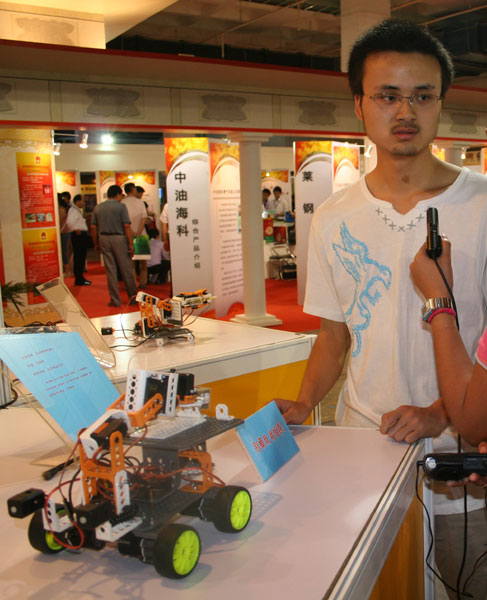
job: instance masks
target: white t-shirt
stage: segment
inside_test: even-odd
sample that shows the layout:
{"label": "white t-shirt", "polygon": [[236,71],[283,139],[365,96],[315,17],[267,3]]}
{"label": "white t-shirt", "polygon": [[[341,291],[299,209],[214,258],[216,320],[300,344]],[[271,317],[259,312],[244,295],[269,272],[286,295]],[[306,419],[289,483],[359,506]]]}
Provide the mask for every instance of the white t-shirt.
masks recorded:
{"label": "white t-shirt", "polygon": [[[452,244],[452,260],[455,283],[454,292],[458,310],[461,334],[468,351],[473,359],[479,338],[487,323],[484,308],[486,304],[487,228],[487,178],[464,168],[452,186],[436,197],[421,201],[405,215],[396,212],[390,203],[376,198],[369,192],[364,178],[332,196],[321,205],[314,216],[310,234],[305,312],[335,321],[346,322],[352,340],[347,375],[337,408],[337,424],[342,425],[377,427],[383,414],[403,404],[426,407],[439,398],[431,331],[421,318],[422,296],[414,288],[409,271],[409,264],[426,238],[426,211],[431,205],[438,208],[440,233],[446,233]],[[453,433],[447,430],[437,441],[436,451],[455,450],[456,440]],[[461,505],[454,510],[451,502],[442,502],[437,493],[437,514],[462,511]],[[445,495],[452,496],[458,489],[449,488]]]}
{"label": "white t-shirt", "polygon": [[289,200],[282,194],[277,201],[274,196],[270,197],[267,201],[266,206],[266,210],[272,212],[277,216],[284,216],[286,212],[292,211]]}
{"label": "white t-shirt", "polygon": [[167,201],[164,205],[160,215],[160,219],[161,223],[169,224],[168,223],[168,205]]}
{"label": "white t-shirt", "polygon": [[[127,208],[127,209],[131,223],[131,228],[134,234],[136,234],[140,227],[147,217],[147,211],[144,202],[140,199],[134,196],[127,196],[121,201]],[[141,236],[146,234],[145,226],[141,231]]]}

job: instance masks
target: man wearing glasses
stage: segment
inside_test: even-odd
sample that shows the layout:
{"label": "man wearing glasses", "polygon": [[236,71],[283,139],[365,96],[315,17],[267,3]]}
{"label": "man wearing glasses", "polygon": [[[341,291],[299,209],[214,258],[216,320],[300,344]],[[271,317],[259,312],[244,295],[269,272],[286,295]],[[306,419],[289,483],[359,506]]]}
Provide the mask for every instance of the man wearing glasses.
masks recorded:
{"label": "man wearing glasses", "polygon": [[[381,428],[382,432],[399,441],[412,442],[423,437],[436,437],[436,451],[456,451],[456,440],[439,397],[431,335],[419,315],[425,299],[415,290],[409,274],[409,264],[426,237],[426,211],[431,205],[438,208],[441,231],[447,234],[456,250],[453,265],[456,298],[463,341],[472,357],[486,322],[487,222],[487,178],[434,158],[429,148],[437,133],[443,100],[453,78],[453,65],[445,48],[423,28],[404,21],[387,20],[366,32],[353,46],[349,61],[349,79],[357,115],[377,149],[377,167],[358,182],[330,197],[315,213],[310,235],[305,311],[321,317],[321,328],[312,351],[297,401],[276,400],[288,423],[302,423],[339,377],[348,352],[347,375],[336,410],[337,425]],[[463,519],[462,489],[444,487],[435,494],[437,566],[454,588],[462,557]],[[465,577],[470,573],[477,557],[485,550],[487,525],[478,488],[469,491],[469,544]],[[477,598],[487,598],[486,560],[476,571],[467,590]]]}

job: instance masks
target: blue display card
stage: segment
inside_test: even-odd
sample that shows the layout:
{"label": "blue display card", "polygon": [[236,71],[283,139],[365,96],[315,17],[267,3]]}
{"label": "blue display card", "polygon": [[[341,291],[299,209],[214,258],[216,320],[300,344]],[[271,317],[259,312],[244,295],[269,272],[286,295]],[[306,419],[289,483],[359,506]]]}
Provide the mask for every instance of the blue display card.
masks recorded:
{"label": "blue display card", "polygon": [[78,333],[72,332],[55,333],[13,334],[0,335],[0,358],[71,438],[75,441],[79,430],[92,424],[120,395],[97,362]]}
{"label": "blue display card", "polygon": [[237,431],[241,441],[263,480],[267,480],[300,450],[296,443],[275,402],[271,402],[245,420],[244,424],[237,427]]}

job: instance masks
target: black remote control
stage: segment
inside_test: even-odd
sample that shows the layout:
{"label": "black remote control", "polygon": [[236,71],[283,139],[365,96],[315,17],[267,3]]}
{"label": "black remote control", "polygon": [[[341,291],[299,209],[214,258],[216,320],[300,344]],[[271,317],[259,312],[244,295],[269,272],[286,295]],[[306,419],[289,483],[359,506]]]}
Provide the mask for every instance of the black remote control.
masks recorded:
{"label": "black remote control", "polygon": [[487,454],[473,453],[433,453],[425,456],[423,462],[423,470],[430,478],[442,481],[452,481],[461,480],[474,473],[484,476],[487,476]]}
{"label": "black remote control", "polygon": [[442,241],[439,232],[438,210],[433,207],[427,208],[427,229],[426,252],[429,257],[433,259],[437,258],[441,255],[442,249]]}

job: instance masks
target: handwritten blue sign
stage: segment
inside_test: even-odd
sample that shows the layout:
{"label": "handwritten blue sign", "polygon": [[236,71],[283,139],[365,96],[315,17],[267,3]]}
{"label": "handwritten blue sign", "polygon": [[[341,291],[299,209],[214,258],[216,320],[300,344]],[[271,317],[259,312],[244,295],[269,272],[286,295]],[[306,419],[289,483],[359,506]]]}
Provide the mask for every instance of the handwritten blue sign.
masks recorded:
{"label": "handwritten blue sign", "polygon": [[61,332],[59,333],[10,334],[0,335],[0,358],[70,437],[75,440],[80,429],[90,425],[118,398],[119,393],[97,362],[77,332]]}

